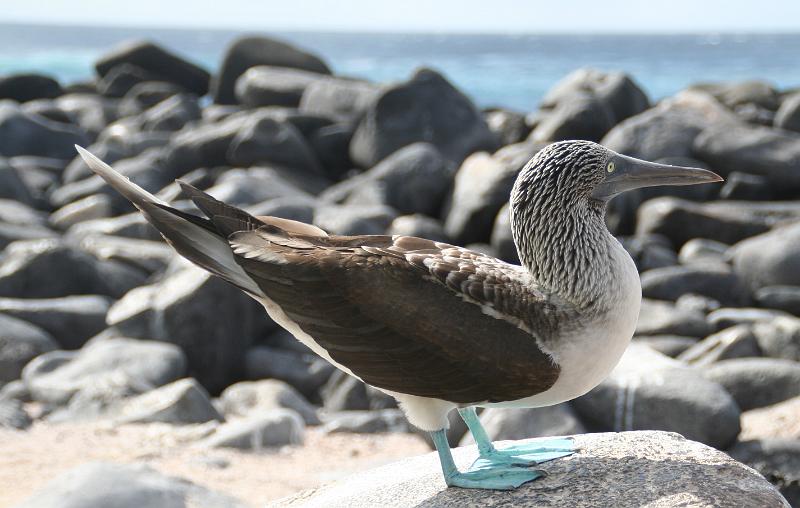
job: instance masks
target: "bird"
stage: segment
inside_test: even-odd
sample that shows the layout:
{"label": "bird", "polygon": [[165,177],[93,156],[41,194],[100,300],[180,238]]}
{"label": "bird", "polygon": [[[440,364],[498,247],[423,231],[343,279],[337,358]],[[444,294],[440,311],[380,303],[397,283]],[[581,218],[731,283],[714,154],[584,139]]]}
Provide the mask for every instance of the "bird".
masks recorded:
{"label": "bird", "polygon": [[[410,423],[431,435],[447,487],[511,490],[547,474],[537,465],[575,453],[572,438],[527,441],[500,448],[494,445],[481,425],[475,407],[544,407],[577,398],[598,385],[619,361],[633,335],[641,303],[641,285],[634,261],[604,224],[608,202],[620,193],[649,186],[698,184],[722,181],[722,177],[706,169],[658,164],[623,155],[591,141],[571,140],[547,144],[520,170],[510,193],[510,224],[521,264],[510,264],[483,253],[437,241],[408,236],[368,235],[337,237],[311,224],[271,216],[253,216],[179,180],[180,188],[204,216],[179,210],[144,190],[81,147],[75,146],[88,167],[130,201],[181,256],[237,287],[262,304],[269,316],[306,346],[339,369],[396,398]],[[477,442],[478,459],[466,470],[457,469],[446,436],[449,412],[456,409]]]}

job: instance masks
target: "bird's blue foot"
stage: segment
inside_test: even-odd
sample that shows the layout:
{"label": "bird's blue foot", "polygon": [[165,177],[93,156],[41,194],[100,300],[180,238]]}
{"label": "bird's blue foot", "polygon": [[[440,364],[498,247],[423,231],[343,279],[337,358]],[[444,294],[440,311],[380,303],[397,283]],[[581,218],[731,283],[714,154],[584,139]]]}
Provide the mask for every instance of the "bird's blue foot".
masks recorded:
{"label": "bird's blue foot", "polygon": [[464,472],[455,471],[444,477],[448,486],[455,486],[465,488],[472,488],[498,490],[513,490],[526,483],[546,475],[544,471],[519,467],[511,465],[481,465],[477,467],[477,460],[470,469]]}

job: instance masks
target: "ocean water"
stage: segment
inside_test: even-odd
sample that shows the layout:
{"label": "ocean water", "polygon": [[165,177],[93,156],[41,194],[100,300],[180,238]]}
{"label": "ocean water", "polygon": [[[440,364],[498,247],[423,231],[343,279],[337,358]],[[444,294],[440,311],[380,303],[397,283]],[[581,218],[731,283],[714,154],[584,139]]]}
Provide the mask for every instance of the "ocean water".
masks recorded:
{"label": "ocean water", "polygon": [[[653,100],[668,96],[695,82],[752,79],[764,79],[781,88],[800,87],[800,34],[572,35],[469,35],[285,32],[262,32],[289,41],[322,56],[337,74],[356,76],[384,82],[405,79],[419,65],[436,68],[481,106],[502,106],[524,111],[533,111],[547,90],[570,71],[588,65],[603,70],[622,70],[632,75]],[[95,59],[112,47],[128,39],[151,39],[213,71],[217,68],[226,46],[237,36],[250,32],[192,29],[188,30],[131,28],[0,25],[0,74],[24,71],[46,72],[66,83],[91,78]]]}

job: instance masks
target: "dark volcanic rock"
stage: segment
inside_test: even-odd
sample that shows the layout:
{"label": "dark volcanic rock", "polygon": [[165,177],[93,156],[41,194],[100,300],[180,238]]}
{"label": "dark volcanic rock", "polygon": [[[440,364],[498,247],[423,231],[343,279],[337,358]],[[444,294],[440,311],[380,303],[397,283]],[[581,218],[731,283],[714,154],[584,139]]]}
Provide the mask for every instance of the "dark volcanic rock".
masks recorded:
{"label": "dark volcanic rock", "polygon": [[217,184],[205,191],[218,199],[236,206],[245,206],[254,205],[271,199],[284,198],[291,199],[298,203],[308,203],[313,198],[275,173],[254,171],[253,169],[247,170],[234,169],[226,172],[217,180]]}
{"label": "dark volcanic rock", "polygon": [[490,150],[496,147],[495,137],[472,102],[438,73],[429,69],[421,69],[416,72],[409,81],[384,88],[368,108],[353,137],[350,147],[351,159],[362,167],[371,167],[398,149],[415,142],[429,142],[438,148],[444,157],[458,164],[471,153],[481,150]]}
{"label": "dark volcanic rock", "polygon": [[399,214],[393,208],[382,205],[335,205],[326,204],[316,207],[314,218],[314,223],[331,234],[344,235],[375,235],[384,234],[392,222]]}
{"label": "dark volcanic rock", "polygon": [[35,203],[31,190],[20,176],[19,172],[14,167],[7,163],[7,160],[0,157],[0,198],[14,201],[27,205],[34,205]]}
{"label": "dark volcanic rock", "polygon": [[95,68],[100,76],[104,76],[115,67],[121,64],[130,64],[135,65],[164,81],[170,82],[181,86],[185,89],[202,96],[208,92],[210,76],[208,72],[192,63],[167,51],[154,43],[146,41],[132,41],[113,50],[101,57],[95,64]]}
{"label": "dark volcanic rock", "polygon": [[355,433],[362,433],[409,432],[409,424],[401,409],[390,408],[377,410],[352,410],[326,414],[325,423],[323,430],[327,433],[340,433],[344,432]]}
{"label": "dark volcanic rock", "polygon": [[186,357],[176,346],[159,342],[117,338],[112,338],[91,343],[78,351],[52,351],[39,356],[25,366],[21,376],[35,401],[64,405],[78,392],[106,385],[118,387],[134,394],[143,392],[176,380],[184,375],[186,368]]}
{"label": "dark volcanic rock", "polygon": [[203,447],[217,448],[222,447],[258,451],[268,448],[278,447],[302,443],[304,439],[305,426],[301,417],[297,412],[287,409],[274,409],[270,411],[253,415],[245,419],[227,423],[219,427],[214,434],[200,443]]}
{"label": "dark volcanic rock", "polygon": [[187,355],[190,375],[199,380],[210,392],[218,392],[233,382],[243,377],[245,351],[263,321],[267,319],[263,309],[238,289],[204,271],[191,267],[176,271],[156,284],[138,287],[128,293],[110,308],[107,318],[108,324],[127,336],[146,338],[167,342],[180,346]]}
{"label": "dark volcanic rock", "polygon": [[32,419],[25,410],[22,402],[16,399],[0,397],[0,428],[8,428],[20,430],[27,429],[32,423]]}
{"label": "dark volcanic rock", "polygon": [[635,263],[639,272],[644,272],[650,270],[672,266],[677,264],[677,257],[670,244],[669,240],[662,236],[658,235],[641,235],[629,237],[619,237],[618,239]]}
{"label": "dark volcanic rock", "polygon": [[354,131],[352,127],[344,124],[335,124],[320,128],[312,133],[308,140],[323,168],[326,176],[334,180],[340,180],[354,165],[350,159],[349,147]]}
{"label": "dark volcanic rock", "polygon": [[249,69],[237,79],[235,89],[236,100],[245,107],[276,106],[298,107],[305,90],[311,83],[324,78],[322,74],[291,68],[260,65]]}
{"label": "dark volcanic rock", "polygon": [[776,285],[763,287],[756,291],[754,295],[755,299],[760,306],[772,309],[782,310],[800,317],[800,286],[780,286]]}
{"label": "dark volcanic rock", "polygon": [[764,439],[760,440],[744,441],[737,443],[727,451],[731,457],[755,469],[776,486],[791,506],[800,506],[800,441],[787,439]]}
{"label": "dark volcanic rock", "polygon": [[97,88],[99,93],[107,97],[120,98],[124,96],[136,85],[146,82],[158,80],[158,77],[139,66],[127,63],[123,63],[113,67],[101,78],[97,84]]}
{"label": "dark volcanic rock", "polygon": [[118,107],[121,116],[124,117],[138,114],[174,95],[184,92],[183,88],[173,83],[158,81],[153,81],[136,84],[126,93]]}
{"label": "dark volcanic rock", "polygon": [[235,84],[238,78],[250,68],[261,65],[298,69],[323,74],[330,74],[330,70],[322,60],[315,56],[291,45],[271,38],[250,36],[237,39],[227,50],[220,67],[219,74],[215,80],[213,94],[215,103],[222,104],[235,104]]}
{"label": "dark volcanic rock", "polygon": [[76,349],[81,347],[87,340],[106,328],[105,317],[111,303],[109,298],[96,295],[86,295],[84,296],[69,296],[61,298],[45,299],[13,298],[0,298],[0,313],[19,318],[38,326],[52,335],[62,349]]}
{"label": "dark volcanic rock", "polygon": [[46,331],[30,323],[0,312],[0,386],[20,378],[23,368],[30,360],[43,353],[57,349],[58,345]]}
{"label": "dark volcanic rock", "polygon": [[516,246],[513,237],[510,219],[510,206],[507,202],[499,211],[493,225],[490,243],[492,247],[498,254],[499,258],[507,262],[516,264],[520,263]]}
{"label": "dark volcanic rock", "polygon": [[399,216],[393,220],[387,231],[387,235],[413,236],[446,243],[450,242],[449,238],[444,231],[443,226],[438,220],[421,214]]}
{"label": "dark volcanic rock", "polygon": [[709,336],[693,345],[681,353],[677,358],[694,366],[705,366],[721,360],[748,357],[760,357],[762,353],[756,338],[749,325],[741,324],[725,329]]}
{"label": "dark volcanic rock", "polygon": [[744,81],[721,83],[709,83],[697,85],[693,87],[705,90],[726,106],[731,109],[746,105],[754,105],[769,110],[774,111],[778,108],[779,95],[776,89],[767,82],[758,80],[746,80]]}
{"label": "dark volcanic rock", "polygon": [[82,294],[99,294],[117,298],[132,288],[141,285],[146,277],[142,272],[112,261],[101,261],[86,253],[55,239],[16,241],[7,247],[5,257],[0,263],[0,296],[19,298],[48,298]]}
{"label": "dark volcanic rock", "polygon": [[695,337],[687,337],[676,335],[665,335],[640,335],[633,337],[635,342],[644,344],[665,355],[673,358],[677,357],[685,351],[696,344],[699,340]]}
{"label": "dark volcanic rock", "polygon": [[[335,368],[314,354],[279,349],[274,347],[260,345],[248,349],[245,358],[245,373],[248,379],[262,379],[269,378],[286,382],[301,392],[305,397],[314,398],[318,391],[327,381]],[[274,333],[286,333],[281,330]]]}
{"label": "dark volcanic rock", "polygon": [[800,93],[794,93],[784,99],[775,115],[774,122],[775,127],[797,132],[800,132]]}
{"label": "dark volcanic rock", "polygon": [[166,508],[244,508],[244,504],[226,495],[212,491],[181,478],[165,476],[145,465],[124,465],[100,462],[89,462],[68,471],[53,479],[30,497],[17,506],[17,508],[101,508],[137,508],[147,506],[160,506]]}
{"label": "dark volcanic rock", "polygon": [[615,122],[614,114],[609,105],[598,98],[588,93],[577,93],[558,103],[555,108],[548,112],[544,118],[536,127],[531,134],[532,139],[538,141],[558,141],[570,139],[583,139],[593,141],[599,141],[613,126]]}
{"label": "dark volcanic rock", "polygon": [[48,76],[37,74],[14,74],[0,77],[0,100],[5,99],[10,99],[21,103],[37,99],[49,99],[57,97],[63,93],[61,86],[56,80]]}
{"label": "dark volcanic rock", "polygon": [[[536,437],[561,436],[584,433],[586,430],[569,404],[558,404],[558,405],[536,408],[487,408],[480,414],[480,419],[488,435],[493,441],[526,439]],[[461,440],[460,445],[474,444],[474,438],[468,431]]]}
{"label": "dark volcanic rock", "polygon": [[206,390],[195,380],[191,378],[184,378],[148,391],[142,394],[123,401],[118,407],[111,408],[110,412],[115,421],[119,423],[137,423],[160,422],[176,424],[184,424],[203,423],[211,421],[223,421],[222,417],[214,407]]}
{"label": "dark volcanic rock", "polygon": [[306,113],[322,115],[348,124],[358,120],[377,96],[381,89],[380,85],[358,80],[327,77],[321,80],[317,80],[309,84],[304,91],[300,104],[300,110]]}
{"label": "dark volcanic rock", "polygon": [[753,331],[760,348],[766,356],[785,359],[800,362],[800,319],[787,316],[782,316],[766,321],[758,322],[753,325]]}
{"label": "dark volcanic rock", "polygon": [[736,274],[726,265],[718,265],[706,264],[693,266],[676,266],[660,268],[649,270],[641,274],[642,294],[648,298],[668,300],[675,300],[682,295],[690,293],[711,297],[724,305],[747,305],[751,299],[749,291]]}
{"label": "dark volcanic rock", "polygon": [[489,128],[495,135],[501,145],[505,146],[523,141],[530,133],[530,129],[526,122],[525,115],[516,112],[503,109],[494,109],[484,113],[485,120]]}
{"label": "dark volcanic rock", "polygon": [[273,379],[266,379],[252,382],[240,382],[230,386],[224,390],[220,396],[221,405],[226,416],[245,416],[269,411],[280,408],[290,409],[296,411],[300,414],[307,425],[318,425],[320,421],[316,412],[316,408],[307,401],[297,390],[287,383]]}
{"label": "dark volcanic rock", "polygon": [[734,270],[754,290],[767,286],[782,285],[800,285],[800,224],[793,224],[773,231],[746,239],[733,246],[731,250]]}
{"label": "dark volcanic rock", "polygon": [[747,324],[768,321],[781,317],[792,317],[781,311],[768,309],[748,308],[736,307],[738,308],[719,308],[709,313],[707,317],[708,323],[716,330],[721,330],[739,324]]}
{"label": "dark volcanic rock", "polygon": [[706,336],[712,331],[702,312],[678,307],[669,302],[645,299],[642,302],[639,318],[636,329],[636,335],[659,335],[664,334],[685,336],[701,338]]}
{"label": "dark volcanic rock", "polygon": [[34,155],[64,159],[71,159],[74,155],[74,144],[84,145],[88,144],[88,139],[85,133],[78,127],[71,125],[53,121],[37,115],[27,113],[14,103],[10,101],[1,101],[0,106],[0,156],[11,157],[19,155]]}
{"label": "dark volcanic rock", "polygon": [[720,384],[704,379],[701,373],[644,346],[633,343],[626,351],[621,362],[607,379],[587,394],[570,402],[583,420],[606,430],[666,430],[679,433],[689,438],[723,450],[734,441],[740,430],[739,419],[740,411],[735,401]]}
{"label": "dark volcanic rock", "polygon": [[153,106],[143,113],[141,117],[142,123],[141,128],[146,131],[177,131],[181,129],[188,123],[194,121],[199,120],[201,116],[201,111],[196,96],[188,94],[176,94]]}
{"label": "dark volcanic rock", "polygon": [[[66,113],[77,125],[90,134],[92,140],[108,125],[118,119],[118,110],[116,101],[94,94],[75,94],[69,93],[56,99],[56,105]],[[74,149],[70,157],[74,155]]]}
{"label": "dark volcanic rock", "polygon": [[747,410],[771,405],[791,398],[800,395],[800,363],[793,361],[768,358],[740,358],[717,362],[707,367],[702,371],[704,377],[720,384],[732,395],[742,410]]}
{"label": "dark volcanic rock", "polygon": [[769,181],[765,176],[755,175],[736,171],[729,174],[720,192],[720,199],[739,200],[769,200],[772,196],[772,192],[770,188]]}

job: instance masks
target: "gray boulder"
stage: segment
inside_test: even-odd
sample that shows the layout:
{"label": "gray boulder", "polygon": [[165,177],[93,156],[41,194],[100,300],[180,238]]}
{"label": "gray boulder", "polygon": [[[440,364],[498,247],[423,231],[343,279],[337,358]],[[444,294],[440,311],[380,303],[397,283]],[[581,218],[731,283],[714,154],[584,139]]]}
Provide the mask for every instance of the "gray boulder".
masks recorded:
{"label": "gray boulder", "polygon": [[95,194],[77,200],[63,206],[51,214],[50,222],[53,227],[59,230],[64,230],[76,224],[84,221],[110,217],[114,214],[112,199],[106,195],[100,194]]}
{"label": "gray boulder", "polygon": [[112,301],[107,297],[96,295],[78,295],[60,298],[44,299],[0,298],[0,313],[22,319],[39,327],[54,337],[59,346],[63,349],[78,349],[90,338],[106,328],[105,317]]}
{"label": "gray boulder", "polygon": [[34,358],[44,353],[57,349],[58,345],[52,337],[44,330],[28,322],[0,312],[0,386],[15,380],[19,378],[25,365]]}
{"label": "gray boulder", "polygon": [[316,208],[314,216],[314,224],[332,234],[341,235],[377,235],[384,234],[392,222],[400,214],[394,209],[384,205],[341,205],[323,204]]}
{"label": "gray boulder", "polygon": [[200,96],[204,95],[208,92],[210,77],[208,72],[196,65],[176,55],[149,41],[129,41],[105,54],[95,63],[95,69],[100,76],[104,76],[117,66],[124,64],[135,65],[152,75],[156,76],[158,80],[174,83]]}
{"label": "gray boulder", "polygon": [[760,357],[762,353],[755,336],[752,332],[751,327],[745,324],[740,324],[725,329],[709,336],[693,345],[677,356],[678,360],[694,366],[705,366],[723,360],[746,357]]}
{"label": "gray boulder", "polygon": [[503,260],[510,263],[516,264],[520,263],[516,246],[513,237],[510,218],[510,204],[506,203],[500,210],[497,215],[493,224],[490,242],[491,247],[498,253],[498,257]]}
{"label": "gray boulder", "polygon": [[320,58],[291,45],[271,38],[250,36],[237,39],[227,49],[220,67],[219,73],[214,82],[213,91],[214,102],[218,104],[236,104],[235,85],[240,76],[252,67],[263,65],[286,68],[303,70],[320,74],[331,74],[330,69]]}
{"label": "gray boulder", "polygon": [[234,169],[227,171],[218,179],[216,184],[205,191],[217,199],[239,207],[252,206],[271,199],[286,198],[298,203],[313,202],[311,196],[276,173],[255,171],[252,167],[250,170]]}
{"label": "gray boulder", "polygon": [[538,141],[558,141],[570,139],[583,139],[593,141],[599,141],[613,126],[615,122],[614,113],[608,104],[589,93],[577,93],[560,102],[550,111],[546,115],[531,133],[531,139]]}
{"label": "gray boulder", "polygon": [[314,82],[324,78],[323,74],[290,68],[261,65],[250,68],[236,80],[235,95],[238,103],[246,107],[279,106],[298,107],[306,87]]}
{"label": "gray boulder", "polygon": [[[93,139],[109,124],[118,119],[118,109],[115,101],[93,93],[69,93],[59,97],[55,101],[58,108],[62,110],[81,128]],[[67,154],[69,159],[74,157],[74,147],[72,153]]]}
{"label": "gray boulder", "polygon": [[212,448],[233,448],[245,450],[259,451],[268,448],[272,448],[290,445],[303,444],[305,429],[302,417],[295,411],[288,409],[274,409],[266,412],[251,415],[244,419],[230,422],[219,427],[214,434],[201,442],[201,446]]}
{"label": "gray boulder", "polygon": [[387,231],[387,235],[395,235],[419,237],[441,242],[449,243],[450,239],[444,231],[443,225],[436,219],[420,214],[412,214],[410,215],[403,215],[395,218],[390,225]]}
{"label": "gray boulder", "polygon": [[97,258],[121,263],[150,274],[163,270],[175,257],[175,251],[164,242],[141,239],[133,239],[119,236],[96,234],[76,234],[77,243],[82,250],[90,253]]}
{"label": "gray boulder", "polygon": [[31,73],[22,73],[18,74],[13,74],[0,77],[0,100],[5,99],[10,99],[20,103],[38,99],[49,99],[54,98],[62,94],[63,90],[60,84],[53,78],[46,75]]}
{"label": "gray boulder", "polygon": [[635,334],[645,336],[666,334],[701,338],[709,334],[711,329],[702,312],[696,310],[678,307],[669,302],[646,299],[642,300],[639,318],[636,329]]}
{"label": "gray boulder", "polygon": [[325,173],[331,180],[336,181],[346,177],[355,164],[350,160],[349,147],[355,129],[347,124],[333,124],[319,129],[313,132],[308,139],[318,159],[322,165]]}
{"label": "gray boulder", "polygon": [[700,263],[713,263],[718,264],[724,262],[726,253],[729,246],[723,243],[711,240],[700,238],[696,238],[688,241],[683,245],[678,253],[678,261],[682,264],[686,265]]}
{"label": "gray boulder", "polygon": [[762,287],[754,293],[754,297],[759,306],[774,309],[781,310],[795,315],[800,317],[800,286],[778,285]]}
{"label": "gray boulder", "polygon": [[[19,171],[7,162],[0,154],[0,198],[7,200],[12,200],[24,205],[35,206],[35,201],[32,190],[21,177]],[[0,103],[0,109],[2,109],[2,103]]]}
{"label": "gray boulder", "polygon": [[132,393],[140,393],[173,381],[184,375],[186,368],[186,357],[177,347],[163,343],[120,338],[116,338],[91,343],[78,351],[52,351],[41,355],[26,365],[21,375],[34,400],[54,404],[64,404],[77,393],[88,387],[105,383],[124,387]]}
{"label": "gray boulder", "polygon": [[678,260],[675,252],[670,244],[669,240],[662,236],[650,234],[627,237],[618,237],[619,241],[631,257],[636,265],[639,272],[644,272],[661,268],[671,267],[677,264]]}
{"label": "gray boulder", "polygon": [[410,426],[402,410],[394,408],[389,409],[344,411],[326,414],[323,431],[327,433],[365,433],[410,432]]}
{"label": "gray boulder", "polygon": [[189,94],[175,94],[160,102],[143,112],[140,118],[141,122],[141,129],[144,131],[166,131],[171,132],[180,130],[186,125],[191,122],[199,120],[201,116],[201,110],[196,96]]}
{"label": "gray boulder", "polygon": [[0,101],[0,156],[11,157],[21,155],[34,155],[64,159],[72,159],[74,155],[74,144],[85,146],[88,142],[88,138],[85,132],[76,126],[53,121],[38,115],[27,113],[18,105],[11,101]]}
{"label": "gray boulder", "polygon": [[220,396],[220,400],[225,416],[245,416],[259,412],[265,412],[280,408],[284,408],[293,410],[300,414],[306,425],[319,425],[320,421],[317,415],[316,408],[312,405],[294,388],[290,385],[277,379],[265,379],[260,381],[248,382],[240,382],[232,385],[225,389]]}
{"label": "gray boulder", "polygon": [[114,98],[121,98],[126,94],[136,85],[146,82],[159,80],[157,76],[136,65],[128,63],[121,63],[111,68],[97,81],[96,86],[98,92],[105,97]]}
{"label": "gray boulder", "polygon": [[726,265],[715,265],[708,264],[700,266],[675,266],[652,269],[640,274],[643,297],[666,300],[676,300],[682,295],[690,293],[710,297],[725,305],[747,305],[750,301],[750,294],[748,288],[742,283],[737,275]]}
{"label": "gray boulder", "polygon": [[498,108],[484,112],[484,118],[489,128],[495,135],[501,146],[505,146],[523,141],[527,137],[530,132],[530,128],[526,122],[525,115],[505,109]]}
{"label": "gray boulder", "polygon": [[791,506],[800,506],[800,441],[787,439],[763,439],[739,442],[728,450],[728,454],[734,459],[748,465],[757,471],[775,485]]}
{"label": "gray boulder", "polygon": [[704,378],[702,374],[643,345],[633,343],[625,353],[621,361],[608,378],[588,393],[570,402],[583,421],[604,430],[665,430],[675,432],[719,449],[724,449],[735,440],[740,430],[739,417],[740,411],[734,398],[730,396],[722,385]]}
{"label": "gray boulder", "polygon": [[445,158],[459,164],[472,152],[496,148],[496,140],[473,103],[438,73],[429,69],[421,69],[416,72],[409,81],[384,88],[367,109],[353,137],[350,147],[351,160],[362,167],[372,167],[387,156],[401,148],[415,142],[427,142],[436,146]]}
{"label": "gray boulder", "polygon": [[634,342],[641,343],[671,358],[675,358],[696,344],[699,340],[695,337],[687,337],[676,335],[660,334],[662,335],[638,335],[633,338]]}
{"label": "gray boulder", "polygon": [[138,423],[159,422],[175,424],[189,424],[204,423],[210,421],[222,421],[223,417],[219,414],[212,404],[209,395],[203,387],[192,378],[184,378],[126,400],[111,411],[112,418],[119,423]]}
{"label": "gray boulder", "polygon": [[[560,436],[585,433],[586,430],[571,407],[567,404],[557,404],[559,405],[536,408],[487,408],[480,415],[480,420],[490,438],[494,441],[517,440],[539,437]],[[460,446],[470,445],[475,443],[472,433],[466,432],[461,440]]]}
{"label": "gray boulder", "polygon": [[[248,349],[245,354],[245,374],[248,379],[268,379],[284,381],[308,397],[315,397],[318,391],[327,381],[335,368],[317,356],[308,352],[301,352],[262,345],[258,345]],[[275,333],[285,333],[279,331]]]}
{"label": "gray boulder", "polygon": [[561,80],[550,90],[540,104],[543,109],[551,109],[563,103],[574,100],[576,95],[588,94],[596,98],[609,108],[613,115],[614,123],[617,123],[629,117],[640,113],[649,108],[649,101],[646,95],[628,75],[620,72],[604,72],[589,68],[582,68],[571,73]]}
{"label": "gray boulder", "polygon": [[326,77],[309,84],[305,89],[299,107],[302,112],[321,115],[348,124],[358,121],[370,105],[377,97],[381,89],[379,85],[360,80]]}
{"label": "gray boulder", "polygon": [[779,96],[777,90],[769,83],[759,80],[744,80],[742,81],[737,81],[718,83],[708,83],[695,85],[691,88],[697,88],[708,92],[728,108],[735,109],[740,106],[747,105],[755,105],[765,109],[774,111],[778,106],[778,102]]}
{"label": "gray boulder", "polygon": [[121,117],[132,116],[140,113],[152,107],[168,98],[185,91],[183,88],[172,83],[161,81],[151,81],[134,85],[125,95],[120,102],[118,108]]}
{"label": "gray boulder", "polygon": [[165,476],[146,465],[126,465],[98,462],[90,462],[72,469],[50,481],[46,485],[20,504],[15,508],[139,508],[147,506],[166,508],[244,508],[244,504],[226,495],[212,491],[181,478]]}
{"label": "gray boulder", "polygon": [[320,392],[325,411],[334,412],[353,410],[384,409],[397,407],[396,401],[390,396],[339,370],[335,370]]}
{"label": "gray boulder", "polygon": [[767,286],[782,285],[800,285],[800,224],[793,224],[741,241],[732,247],[731,254],[734,271],[754,290]]}
{"label": "gray boulder", "polygon": [[800,319],[786,316],[778,316],[773,319],[755,323],[753,326],[753,331],[760,348],[766,356],[785,359],[800,362]]}
{"label": "gray boulder", "polygon": [[768,358],[741,358],[721,361],[707,367],[702,373],[704,377],[723,386],[733,397],[742,410],[747,410],[771,405],[791,398],[800,395],[800,363],[792,361]]}
{"label": "gray boulder", "polygon": [[22,402],[16,399],[5,397],[0,397],[0,429],[4,428],[9,429],[24,430],[28,428],[32,425],[32,419],[25,410]]}
{"label": "gray boulder", "polygon": [[217,392],[241,377],[244,364],[245,350],[261,326],[271,325],[263,308],[236,288],[204,271],[194,267],[187,267],[171,274],[159,282],[132,290],[112,306],[107,315],[107,323],[125,336],[154,339],[178,345],[186,354],[190,376],[198,380],[211,392]]}
{"label": "gray boulder", "polygon": [[760,175],[754,175],[736,171],[729,174],[719,193],[720,199],[733,200],[738,200],[763,201],[772,199],[773,193],[770,187],[768,179]]}
{"label": "gray boulder", "polygon": [[779,128],[791,131],[800,132],[800,93],[795,93],[783,99],[774,117],[774,125]]}
{"label": "gray boulder", "polygon": [[[341,508],[355,506],[450,508],[470,506],[527,508],[546,506],[556,508],[582,506],[650,506],[662,508],[675,508],[689,506],[736,506],[744,508],[790,507],[779,492],[759,474],[721,452],[673,433],[657,432],[625,432],[619,433],[587,434],[575,436],[577,454],[540,465],[549,475],[507,492],[446,487],[436,453],[410,458],[357,474],[315,490],[303,492],[273,504],[274,508]],[[452,451],[457,467],[466,468],[478,456],[475,447],[463,447]]]}

